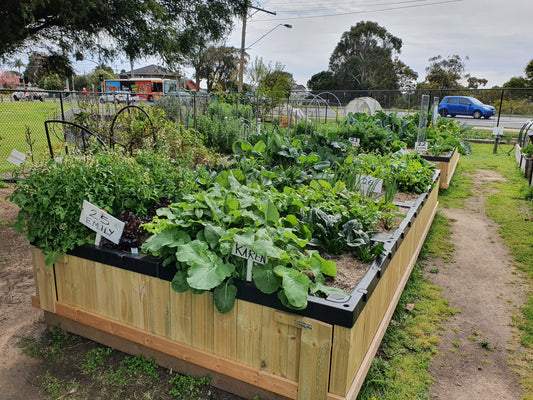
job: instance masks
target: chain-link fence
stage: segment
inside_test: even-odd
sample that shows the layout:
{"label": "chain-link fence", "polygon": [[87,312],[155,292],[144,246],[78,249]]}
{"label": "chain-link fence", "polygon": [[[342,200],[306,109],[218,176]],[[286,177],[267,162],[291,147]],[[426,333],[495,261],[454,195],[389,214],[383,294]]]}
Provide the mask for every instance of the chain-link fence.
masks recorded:
{"label": "chain-link fence", "polygon": [[[446,96],[471,96],[495,108],[495,115],[488,118],[474,119],[471,115],[449,114],[462,122],[472,125],[490,138],[490,131],[496,126],[503,126],[507,131],[516,132],[517,137],[522,126],[533,117],[533,89],[504,89],[450,90],[338,91],[293,91],[286,99],[257,98],[255,94],[242,95],[239,102],[234,101],[229,104],[214,101],[218,96],[180,92],[175,96],[166,96],[151,103],[136,96],[89,92],[45,91],[41,90],[11,91],[5,90],[0,93],[0,173],[4,174],[13,170],[22,157],[33,162],[53,156],[53,142],[48,138],[53,137],[56,142],[66,138],[72,129],[85,129],[95,134],[107,144],[120,133],[109,133],[114,117],[127,105],[162,108],[172,120],[187,128],[197,128],[199,123],[205,123],[205,116],[212,118],[227,118],[221,108],[230,107],[232,114],[238,116],[240,129],[249,133],[261,129],[261,124],[276,123],[288,128],[299,121],[314,122],[339,121],[350,112],[370,112],[374,109],[372,101],[386,112],[396,112],[400,115],[419,112],[422,95],[430,95],[430,106],[439,102]],[[48,136],[45,121],[56,121],[56,125],[48,123]],[[71,124],[61,125],[58,121],[66,121]],[[230,100],[237,97],[229,95]]]}

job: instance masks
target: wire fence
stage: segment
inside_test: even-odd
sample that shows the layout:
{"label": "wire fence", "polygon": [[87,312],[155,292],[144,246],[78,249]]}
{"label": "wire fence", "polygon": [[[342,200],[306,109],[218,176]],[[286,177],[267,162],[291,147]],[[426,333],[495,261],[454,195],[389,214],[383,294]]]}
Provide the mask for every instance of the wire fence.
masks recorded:
{"label": "wire fence", "polygon": [[[34,162],[52,157],[51,142],[47,139],[45,122],[52,120],[81,124],[90,131],[110,129],[114,117],[127,105],[163,108],[170,117],[185,128],[196,129],[199,120],[210,113],[212,118],[224,114],[216,111],[221,103],[216,101],[219,97],[237,98],[230,95],[210,95],[180,92],[179,97],[169,96],[153,102],[127,94],[119,96],[107,93],[30,90],[3,90],[0,94],[0,173],[4,174],[14,170],[22,157]],[[430,106],[437,104],[446,96],[471,96],[496,109],[495,115],[489,119],[474,119],[470,116],[455,116],[459,121],[487,130],[500,126],[515,132],[517,137],[521,129],[533,116],[533,89],[523,88],[498,89],[440,90],[316,91],[292,91],[285,99],[258,98],[253,94],[242,95],[239,101],[233,101],[229,107],[235,107],[234,114],[239,116],[242,129],[251,132],[261,129],[261,124],[276,123],[288,128],[299,121],[322,122],[340,121],[350,112],[370,112],[368,103],[360,99],[374,99],[385,112],[396,112],[400,115],[419,112],[422,95],[430,95]],[[64,129],[53,132],[59,141],[65,134]],[[171,102],[167,97],[174,97]]]}

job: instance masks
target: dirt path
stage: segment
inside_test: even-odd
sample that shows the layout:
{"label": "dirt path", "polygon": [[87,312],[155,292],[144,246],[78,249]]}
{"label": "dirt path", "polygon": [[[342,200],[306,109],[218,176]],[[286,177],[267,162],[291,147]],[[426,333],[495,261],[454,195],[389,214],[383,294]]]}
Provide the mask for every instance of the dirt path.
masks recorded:
{"label": "dirt path", "polygon": [[489,182],[504,179],[493,171],[480,170],[474,176],[474,196],[466,201],[464,209],[443,209],[444,214],[453,220],[451,240],[455,246],[453,262],[445,265],[439,261],[432,269],[438,268],[440,272],[428,274],[433,283],[442,288],[442,296],[450,302],[450,306],[462,311],[443,324],[445,328],[438,349],[439,355],[432,360],[430,372],[435,379],[431,394],[432,399],[499,399],[520,399],[522,393],[517,375],[512,372],[508,364],[510,355],[514,350],[512,320],[512,315],[525,300],[525,289],[519,275],[511,264],[512,260],[508,250],[498,235],[496,225],[485,214],[485,200],[490,193]]}
{"label": "dirt path", "polygon": [[27,380],[36,369],[39,360],[22,354],[18,345],[21,338],[31,336],[38,336],[46,330],[41,312],[31,306],[31,295],[35,293],[35,287],[29,251],[29,245],[24,235],[16,233],[12,226],[18,216],[18,208],[4,198],[12,192],[12,188],[0,188],[0,355],[0,399],[13,400],[21,399],[30,400],[43,398]]}

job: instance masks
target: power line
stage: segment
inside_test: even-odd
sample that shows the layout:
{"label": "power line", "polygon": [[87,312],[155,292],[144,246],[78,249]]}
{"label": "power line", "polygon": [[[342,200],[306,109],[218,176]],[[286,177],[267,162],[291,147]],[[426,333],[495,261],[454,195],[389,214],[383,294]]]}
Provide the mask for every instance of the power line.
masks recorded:
{"label": "power line", "polygon": [[[359,14],[376,12],[391,11],[400,9],[415,8],[436,5],[460,2],[465,0],[447,0],[433,3],[420,4],[410,5],[395,7],[375,9],[368,10],[354,11],[345,12],[339,13],[334,13],[318,15],[305,16],[291,17],[283,17],[283,20],[294,20],[307,19],[322,18],[342,16]],[[413,2],[428,1],[426,0],[408,0],[410,1],[400,2],[386,3],[382,5],[388,5],[409,3]],[[255,20],[257,22],[276,21],[272,19],[270,20]],[[292,12],[290,11],[283,11],[286,12]]]}

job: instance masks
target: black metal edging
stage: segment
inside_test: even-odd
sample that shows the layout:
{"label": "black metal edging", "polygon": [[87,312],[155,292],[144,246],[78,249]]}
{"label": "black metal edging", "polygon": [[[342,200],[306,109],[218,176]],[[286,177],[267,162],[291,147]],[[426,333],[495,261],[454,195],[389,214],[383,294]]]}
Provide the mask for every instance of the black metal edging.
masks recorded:
{"label": "black metal edging", "polygon": [[448,156],[439,156],[425,155],[421,155],[421,158],[425,159],[426,161],[435,162],[450,162],[451,159],[457,150],[455,146],[453,150],[452,150]]}

